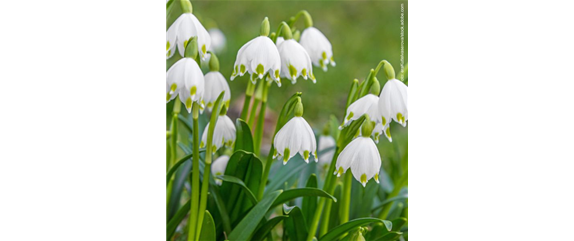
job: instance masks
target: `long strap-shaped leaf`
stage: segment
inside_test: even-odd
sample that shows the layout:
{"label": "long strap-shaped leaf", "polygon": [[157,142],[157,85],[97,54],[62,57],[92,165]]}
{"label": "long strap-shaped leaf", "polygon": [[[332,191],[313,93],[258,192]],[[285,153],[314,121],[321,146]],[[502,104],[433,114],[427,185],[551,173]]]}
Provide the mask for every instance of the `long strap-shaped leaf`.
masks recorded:
{"label": "long strap-shaped leaf", "polygon": [[208,210],[206,210],[205,213],[203,221],[199,240],[216,240],[216,232],[213,218],[212,217]]}
{"label": "long strap-shaped leaf", "polygon": [[388,231],[392,231],[392,222],[387,220],[377,219],[379,218],[359,218],[350,221],[346,223],[340,225],[334,228],[326,234],[319,238],[319,241],[328,241],[335,240],[342,235],[354,229],[367,224],[375,222],[381,222],[384,224]]}
{"label": "long strap-shaped leaf", "polygon": [[241,221],[233,230],[229,235],[228,239],[232,241],[239,240],[250,240],[254,232],[260,221],[265,215],[270,207],[277,198],[282,192],[282,190],[278,190],[268,194],[258,203],[251,210]]}
{"label": "long strap-shaped leaf", "polygon": [[[191,159],[192,158],[192,154],[190,154],[185,156],[181,159],[175,164],[174,165],[167,173],[167,179],[166,184],[169,183],[169,179],[170,180],[172,175],[174,174],[178,167],[184,163],[186,161]],[[199,152],[201,153],[205,152],[205,149],[200,149]]]}
{"label": "long strap-shaped leaf", "polygon": [[251,191],[245,184],[242,180],[238,178],[233,176],[222,175],[217,177],[226,182],[230,182],[238,185],[241,186],[249,198],[250,200],[254,205],[257,204],[257,200],[253,193]]}
{"label": "long strap-shaped leaf", "polygon": [[177,212],[169,221],[167,224],[166,228],[166,232],[167,240],[169,241],[174,233],[177,227],[178,226],[189,211],[191,205],[189,200],[188,199],[187,203],[182,206]]}
{"label": "long strap-shaped leaf", "polygon": [[263,241],[267,236],[270,231],[280,222],[290,216],[286,215],[283,215],[281,216],[277,216],[269,220],[262,225],[256,232],[253,236],[252,241]]}
{"label": "long strap-shaped leaf", "polygon": [[298,188],[296,189],[290,189],[283,192],[275,201],[271,207],[274,207],[281,204],[293,199],[300,197],[313,196],[323,197],[332,199],[336,203],[337,199],[323,190],[316,188]]}

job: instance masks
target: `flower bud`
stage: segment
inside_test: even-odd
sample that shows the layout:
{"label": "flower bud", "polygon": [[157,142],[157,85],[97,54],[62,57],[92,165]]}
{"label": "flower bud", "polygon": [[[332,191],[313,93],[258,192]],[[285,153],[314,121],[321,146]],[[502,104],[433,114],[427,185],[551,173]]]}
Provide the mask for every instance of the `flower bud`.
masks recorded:
{"label": "flower bud", "polygon": [[269,22],[268,17],[264,17],[266,18],[262,21],[260,31],[260,36],[268,36],[270,31],[270,26]]}
{"label": "flower bud", "polygon": [[181,7],[182,11],[182,13],[192,13],[192,11],[193,9],[191,4],[189,0],[180,0]]}
{"label": "flower bud", "polygon": [[220,67],[219,66],[219,61],[217,57],[213,52],[209,51],[210,55],[211,55],[210,59],[209,64],[210,71],[219,71]]}
{"label": "flower bud", "polygon": [[297,117],[301,117],[303,114],[303,106],[302,102],[300,98],[299,97],[297,103],[295,107],[294,114]]}
{"label": "flower bud", "polygon": [[385,66],[383,66],[385,74],[388,80],[395,79],[395,72],[392,66],[388,61],[384,60],[383,59],[384,65]]}

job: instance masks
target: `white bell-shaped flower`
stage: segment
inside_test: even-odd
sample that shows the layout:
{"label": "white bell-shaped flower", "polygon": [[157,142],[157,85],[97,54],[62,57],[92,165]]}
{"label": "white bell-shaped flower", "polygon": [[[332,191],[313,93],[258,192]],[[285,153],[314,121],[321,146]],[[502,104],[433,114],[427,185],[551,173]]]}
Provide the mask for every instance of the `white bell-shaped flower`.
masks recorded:
{"label": "white bell-shaped flower", "polygon": [[220,53],[225,49],[226,43],[226,38],[224,34],[220,29],[217,28],[213,28],[208,30],[208,32],[211,38],[211,45],[209,50],[211,50],[219,54]]}
{"label": "white bell-shaped flower", "polygon": [[290,79],[293,84],[295,84],[298,77],[302,76],[305,80],[309,78],[316,84],[316,80],[313,74],[311,60],[307,52],[303,46],[293,39],[286,39],[279,44],[278,47],[281,59],[281,76]]}
{"label": "white bell-shaped flower", "polygon": [[344,126],[348,126],[352,121],[359,119],[362,115],[366,114],[378,123],[381,120],[377,117],[381,117],[378,110],[378,104],[379,98],[375,95],[371,94],[367,94],[354,102],[347,108],[346,114],[343,125],[338,128],[342,129]]}
{"label": "white bell-shaped flower", "polygon": [[[212,141],[213,149],[212,147],[213,154],[220,148],[224,146],[224,145],[228,147],[232,147],[235,141],[236,137],[236,129],[234,124],[232,120],[226,115],[224,111],[223,111],[218,118],[214,129]],[[208,130],[211,123],[208,123],[205,128],[202,136],[202,140],[200,144],[200,148],[204,147],[207,140]]]}
{"label": "white bell-shaped flower", "polygon": [[316,143],[315,134],[306,120],[302,117],[303,113],[303,106],[300,100],[299,100],[295,108],[295,116],[284,125],[276,134],[273,142],[275,149],[274,159],[278,156],[282,156],[284,165],[293,157],[298,153],[302,156],[306,163],[308,163],[310,154],[313,154],[316,163],[318,160],[316,149]]}
{"label": "white bell-shaped flower", "polygon": [[391,119],[405,127],[407,123],[408,117],[408,111],[407,102],[408,98],[407,93],[408,87],[402,82],[396,79],[389,79],[385,84],[380,94],[378,103],[378,107],[379,111],[382,116],[383,125],[388,124],[391,120]]}
{"label": "white bell-shaped flower", "polygon": [[205,76],[205,87],[204,100],[206,104],[208,109],[211,111],[214,103],[222,92],[225,92],[222,100],[225,104],[228,107],[230,103],[230,99],[231,95],[229,86],[224,76],[220,72],[216,71],[209,71]]}
{"label": "white bell-shaped flower", "polygon": [[335,139],[331,136],[327,135],[322,135],[319,137],[318,148],[318,152],[321,153],[325,150],[332,148],[332,150],[327,151],[321,155],[321,162],[319,162],[321,165],[328,166],[332,160],[335,153],[335,149],[336,143]]}
{"label": "white bell-shaped flower", "polygon": [[198,49],[202,60],[206,60],[205,59],[207,52],[210,48],[211,42],[211,37],[207,31],[195,16],[191,13],[183,13],[168,29],[166,33],[167,43],[166,54],[166,58],[171,58],[175,51],[176,46],[181,56],[183,57],[185,52],[185,47],[187,43],[191,37],[197,37]]}
{"label": "white bell-shaped flower", "polygon": [[211,166],[211,172],[214,177],[215,181],[217,185],[221,185],[222,184],[222,180],[216,177],[225,174],[226,167],[228,163],[230,157],[226,155],[223,155],[219,157],[214,161],[213,162]]}
{"label": "white bell-shaped flower", "polygon": [[166,72],[167,102],[173,99],[178,95],[181,101],[185,106],[188,112],[191,112],[192,102],[195,102],[203,106],[204,82],[204,77],[202,72],[196,61],[191,58],[184,57],[171,66],[169,70]]}
{"label": "white bell-shaped flower", "polygon": [[[369,136],[371,134],[367,134],[356,138],[346,146],[337,158],[335,174],[339,177],[350,168],[354,178],[358,181],[365,187],[369,179],[374,178],[377,183],[379,182],[379,173],[381,166],[381,160],[379,152],[375,143]],[[363,133],[371,133],[374,126],[369,119],[368,124],[364,124],[362,128]]]}
{"label": "white bell-shaped flower", "polygon": [[330,65],[335,66],[336,64],[333,58],[333,55],[331,43],[329,41],[322,32],[317,29],[313,27],[308,27],[302,32],[299,43],[305,48],[309,55],[312,61],[313,65],[320,67],[325,71],[327,71],[327,64],[332,64]]}
{"label": "white bell-shaped flower", "polygon": [[255,83],[256,78],[263,79],[265,73],[269,73],[270,77],[275,81],[279,81],[279,77],[281,64],[281,59],[277,48],[270,38],[266,36],[260,36],[253,39],[241,47],[237,55],[232,75],[231,80],[238,76],[242,76],[246,73],[252,74],[251,81]]}

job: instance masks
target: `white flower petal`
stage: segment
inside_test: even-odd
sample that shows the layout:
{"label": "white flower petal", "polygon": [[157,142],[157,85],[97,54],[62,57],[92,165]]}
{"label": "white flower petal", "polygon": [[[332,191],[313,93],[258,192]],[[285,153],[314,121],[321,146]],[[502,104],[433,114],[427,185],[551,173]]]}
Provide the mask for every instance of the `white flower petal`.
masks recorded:
{"label": "white flower petal", "polygon": [[372,121],[379,122],[379,118],[378,109],[377,107],[379,99],[376,95],[371,94],[367,94],[354,102],[348,107],[344,121],[343,126],[347,126],[353,121],[359,119],[362,115],[367,114]]}
{"label": "white flower petal", "polygon": [[[259,36],[250,41],[239,49],[234,66],[234,71],[231,78],[232,80],[238,75],[242,76],[247,72],[256,76],[260,79],[263,79],[263,75],[268,72],[275,77],[274,72],[280,68],[280,58],[279,53],[275,45],[271,40],[271,39],[265,36]],[[260,64],[263,68],[258,72],[257,70]]]}
{"label": "white flower petal", "polygon": [[[318,148],[318,152],[322,153],[322,151],[336,146],[336,142],[334,138],[330,136],[321,135],[319,139]],[[331,150],[324,153],[320,156],[320,163],[323,165],[329,165],[331,162],[333,158],[335,152],[335,148]]]}
{"label": "white flower petal", "polygon": [[317,29],[313,27],[310,27],[305,29],[301,35],[300,42],[302,46],[306,49],[310,57],[312,62],[315,66],[323,68],[325,71],[327,68],[327,64],[332,61],[332,66],[334,66],[332,47],[329,41],[322,32]]}
{"label": "white flower petal", "polygon": [[[301,117],[294,117],[286,123],[277,133],[274,139],[274,144],[277,154],[284,157],[284,164],[290,159],[298,153],[299,153],[303,156],[306,150],[309,151],[308,155],[315,154],[316,150],[316,142],[314,134],[311,128],[305,120]],[[287,149],[290,153],[284,153]]]}
{"label": "white flower petal", "polygon": [[225,91],[222,101],[228,105],[230,100],[231,95],[229,86],[224,76],[219,72],[215,71],[211,71],[205,75],[204,80],[205,78],[205,85],[204,100],[206,104],[208,109],[211,111],[214,103],[222,92]]}
{"label": "white flower petal", "polygon": [[281,60],[281,75],[295,82],[300,75],[305,79],[309,77],[314,81],[314,77],[312,73],[312,67],[310,58],[306,50],[299,43],[292,39],[283,41],[278,48],[280,54]]}
{"label": "white flower petal", "polygon": [[380,113],[384,119],[383,123],[392,121],[391,119],[400,124],[406,127],[406,122],[408,119],[408,109],[407,105],[408,96],[407,94],[408,88],[405,84],[400,81],[396,79],[392,79],[386,82],[380,94],[379,103],[379,109]]}

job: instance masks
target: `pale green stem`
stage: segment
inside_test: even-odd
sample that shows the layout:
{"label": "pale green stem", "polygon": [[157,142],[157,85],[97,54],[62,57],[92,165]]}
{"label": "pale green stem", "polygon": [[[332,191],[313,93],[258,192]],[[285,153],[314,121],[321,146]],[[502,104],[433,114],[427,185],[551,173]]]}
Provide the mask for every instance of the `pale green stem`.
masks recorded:
{"label": "pale green stem", "polygon": [[254,146],[254,150],[257,155],[260,156],[260,150],[262,142],[264,128],[265,122],[265,116],[267,103],[267,99],[270,86],[271,86],[271,82],[267,82],[263,84],[263,90],[260,110],[259,112],[259,116],[256,127],[255,131]]}
{"label": "pale green stem", "polygon": [[249,105],[255,89],[255,86],[249,79],[245,94],[245,99],[243,107],[241,114],[241,118],[242,120],[246,120],[249,110]]}
{"label": "pale green stem", "polygon": [[192,108],[193,116],[193,148],[192,171],[192,178],[191,201],[191,208],[190,213],[189,224],[188,241],[194,240],[196,232],[198,212],[199,192],[199,143],[199,132],[198,134],[199,126],[198,122],[199,110],[199,106],[195,101]]}
{"label": "pale green stem", "polygon": [[[178,129],[177,130],[178,122],[178,116],[180,112],[181,106],[181,102],[177,99],[173,100],[175,101],[173,110],[173,114],[170,131],[171,142],[170,145],[171,150],[170,151],[170,158],[171,156],[170,166],[174,165],[177,161],[177,149]],[[168,169],[169,171],[169,166]]]}
{"label": "pale green stem", "polygon": [[290,23],[291,28],[294,24],[299,18],[302,14],[304,16],[305,26],[305,28],[312,27],[313,25],[312,17],[310,15],[306,10],[301,10],[301,11],[297,13],[295,17],[294,17]]}
{"label": "pale green stem", "polygon": [[350,202],[351,194],[352,180],[353,176],[350,170],[344,174],[344,177],[342,199],[340,205],[340,215],[339,213],[340,219],[340,223],[346,223],[349,219],[349,214]]}
{"label": "pale green stem", "polygon": [[[408,180],[408,169],[403,175],[400,180],[396,183],[395,184],[394,188],[387,198],[388,199],[392,198],[397,196],[404,185]],[[391,208],[394,201],[388,203],[384,205],[383,209],[379,215],[380,220],[381,219],[385,219],[389,213]]]}

